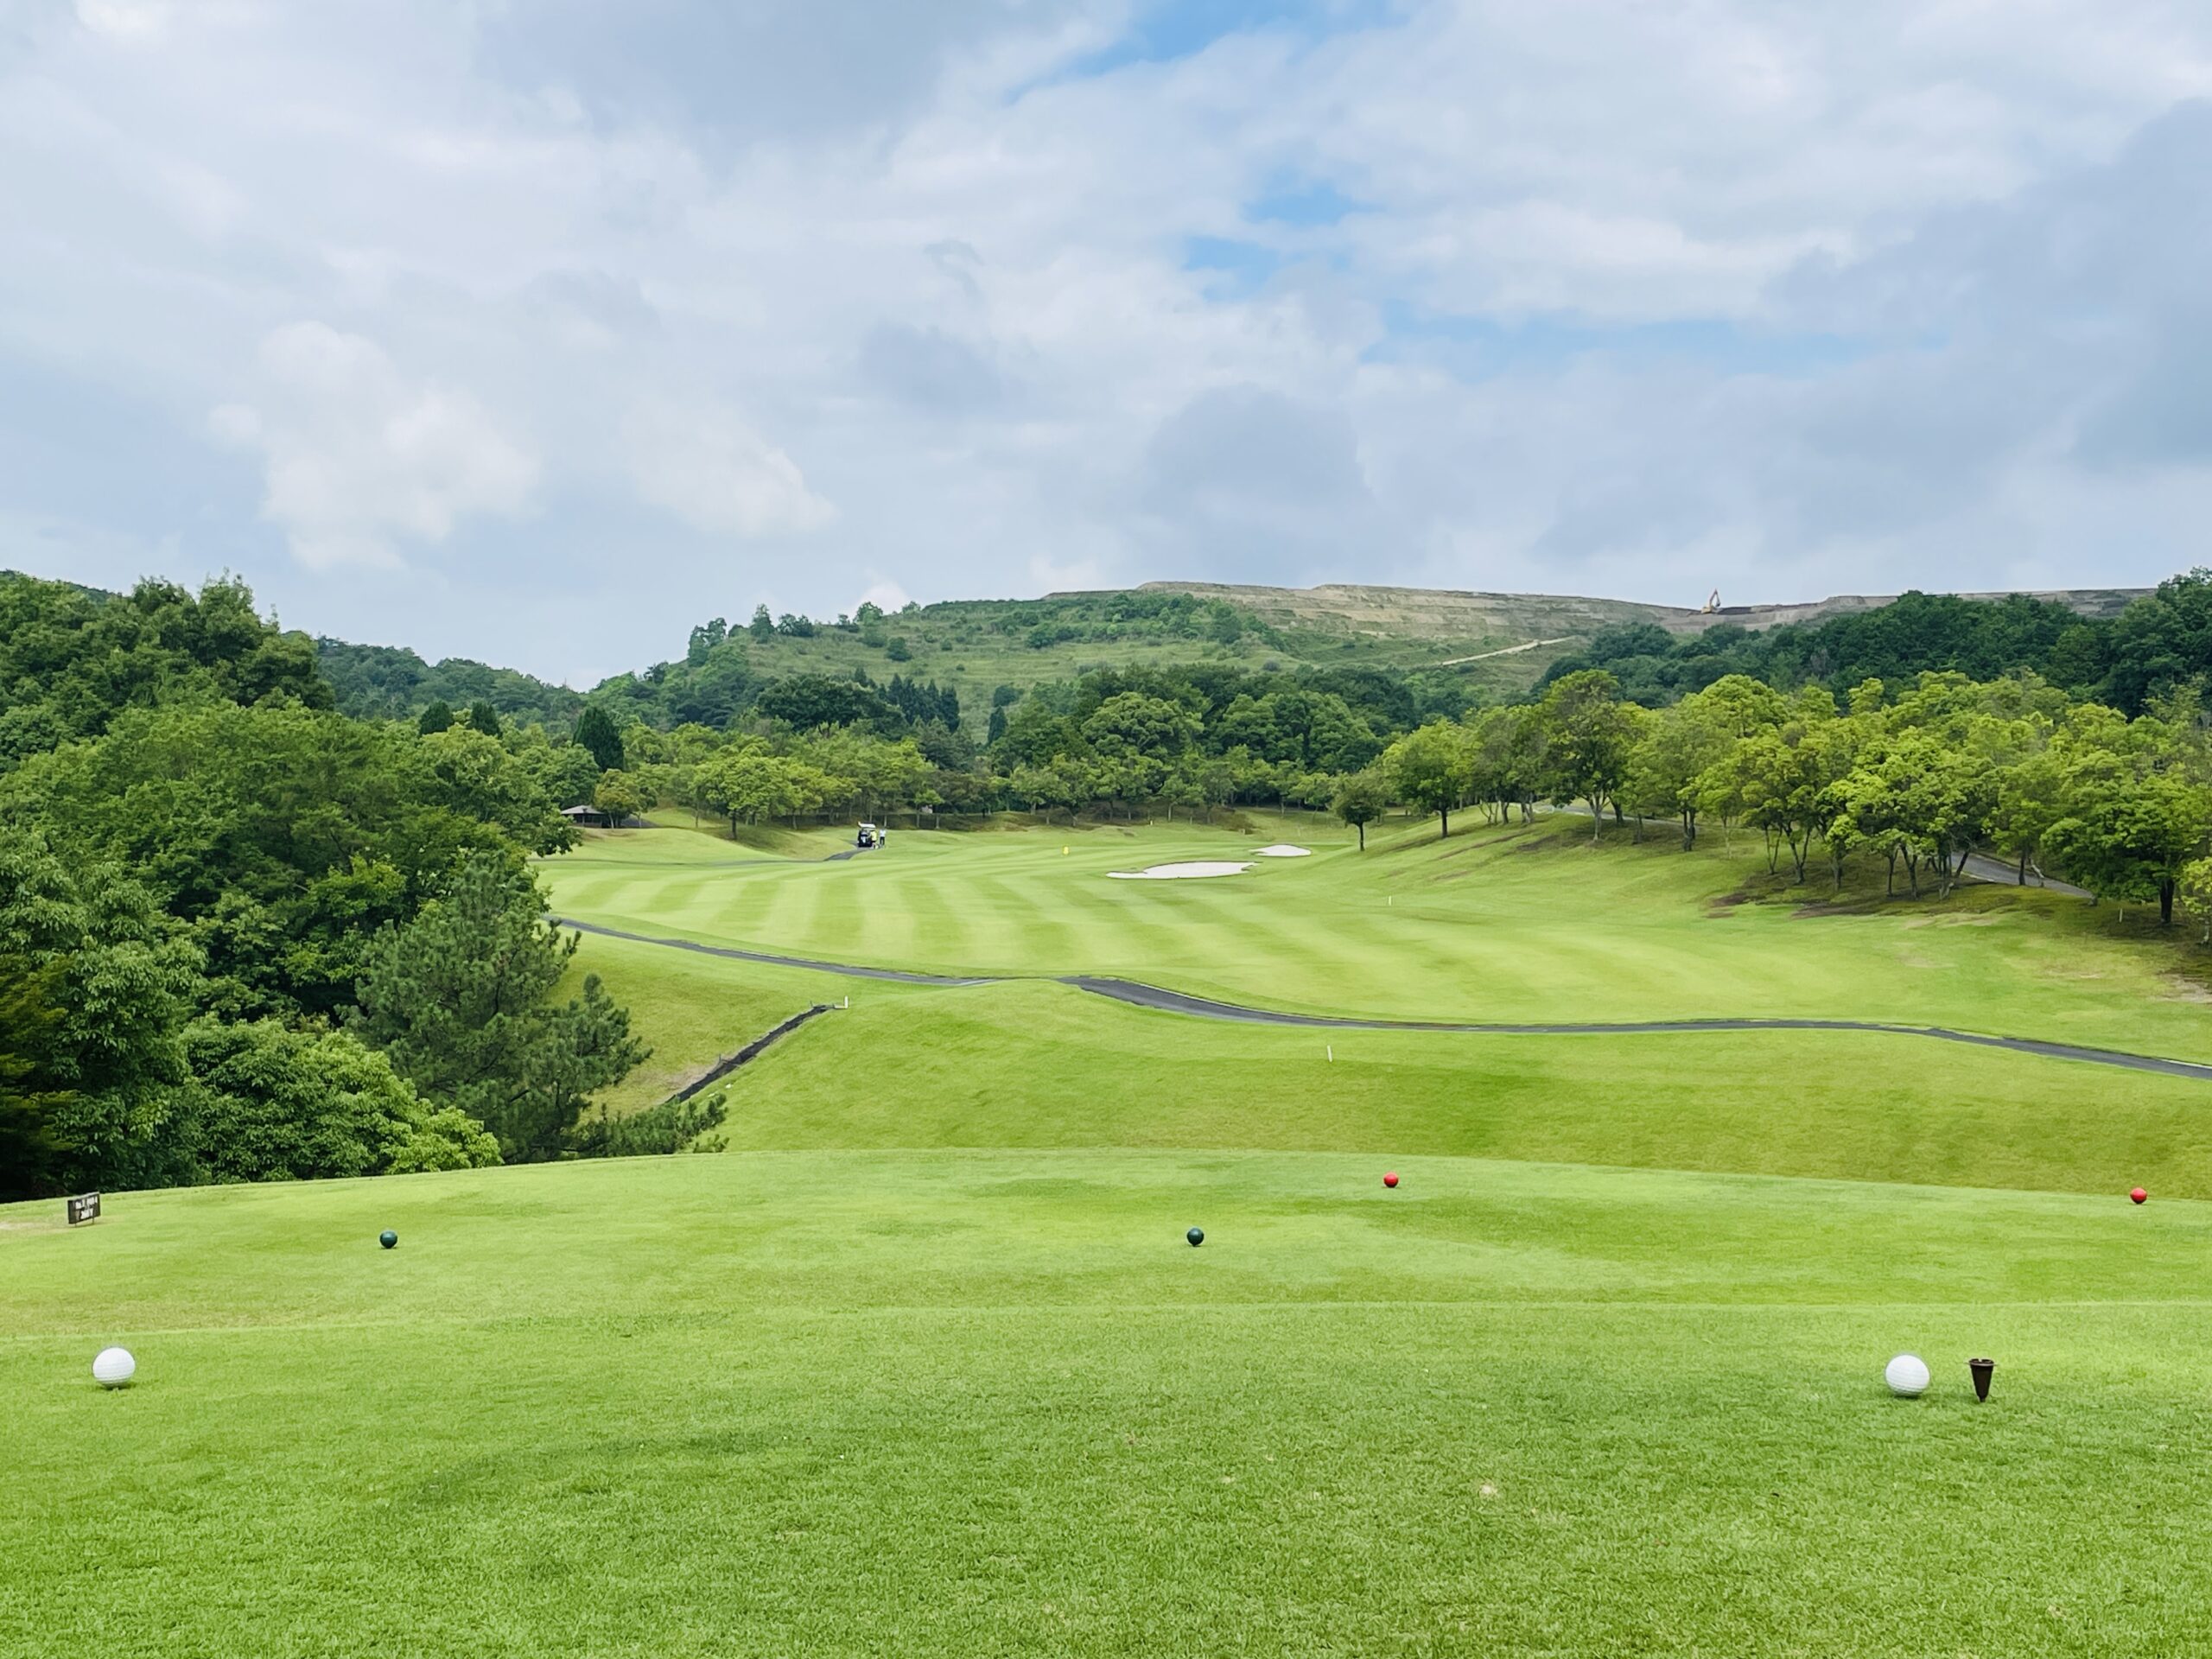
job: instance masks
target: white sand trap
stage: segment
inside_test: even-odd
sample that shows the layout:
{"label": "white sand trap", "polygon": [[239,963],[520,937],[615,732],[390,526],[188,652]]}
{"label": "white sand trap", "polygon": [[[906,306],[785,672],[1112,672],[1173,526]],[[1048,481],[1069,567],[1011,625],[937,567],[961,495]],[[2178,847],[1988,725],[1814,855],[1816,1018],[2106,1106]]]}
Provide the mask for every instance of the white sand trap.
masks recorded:
{"label": "white sand trap", "polygon": [[1249,862],[1211,861],[1185,861],[1153,866],[1139,872],[1109,872],[1109,879],[1131,880],[1162,880],[1192,879],[1233,875],[1249,871],[1254,866]]}
{"label": "white sand trap", "polygon": [[1258,856],[1281,858],[1302,857],[1311,855],[1311,849],[1292,844],[1278,843],[1257,849]]}

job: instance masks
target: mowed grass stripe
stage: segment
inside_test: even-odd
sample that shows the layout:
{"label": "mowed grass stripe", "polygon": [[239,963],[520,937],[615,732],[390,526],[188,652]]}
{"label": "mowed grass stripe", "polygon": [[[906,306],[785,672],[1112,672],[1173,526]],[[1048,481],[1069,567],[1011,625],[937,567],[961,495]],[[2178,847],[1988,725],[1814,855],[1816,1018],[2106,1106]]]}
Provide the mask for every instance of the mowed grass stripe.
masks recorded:
{"label": "mowed grass stripe", "polygon": [[[1819,883],[1792,891],[1769,877],[1755,845],[1685,855],[1656,838],[1639,847],[1614,834],[1592,850],[1576,822],[1421,841],[1274,865],[1200,895],[1179,884],[1110,882],[1105,872],[1173,858],[1249,856],[1254,837],[1185,824],[1134,830],[896,835],[889,849],[845,863],[770,871],[779,904],[728,929],[728,942],[795,955],[954,972],[1116,973],[1284,1008],[1399,1018],[1462,1017],[1530,1020],[1788,1016],[1873,1020],[2035,1037],[2190,1059],[2212,1058],[2202,964],[2177,934],[2046,893],[1966,887],[1946,903],[1885,906],[1862,889],[1852,897],[1865,913],[1827,914]],[[927,879],[931,917],[964,911],[965,931],[940,927],[925,961],[898,957],[910,928],[906,883]],[[589,849],[543,867],[557,903],[589,919],[616,919],[594,909]],[[700,931],[671,902],[645,916],[650,895],[627,889],[620,901],[632,931]],[[1024,908],[1014,912],[962,889],[981,877],[1000,883]],[[1739,894],[1775,896],[1751,904],[1711,902]],[[1349,981],[1363,994],[1350,1007],[1341,994]]]}

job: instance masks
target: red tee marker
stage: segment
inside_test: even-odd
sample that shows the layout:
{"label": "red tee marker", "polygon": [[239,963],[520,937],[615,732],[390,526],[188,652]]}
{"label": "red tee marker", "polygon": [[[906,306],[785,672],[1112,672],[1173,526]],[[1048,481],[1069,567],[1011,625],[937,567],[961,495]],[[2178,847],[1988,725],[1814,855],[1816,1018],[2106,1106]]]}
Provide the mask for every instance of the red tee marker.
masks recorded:
{"label": "red tee marker", "polygon": [[1383,1184],[1387,1188],[1394,1188],[1398,1185],[1399,1176],[1394,1172],[1385,1173],[1382,1179]]}
{"label": "red tee marker", "polygon": [[2129,1196],[2133,1203],[2140,1205],[2145,1202],[2148,1195],[2146,1190],[2138,1185],[2130,1192]]}

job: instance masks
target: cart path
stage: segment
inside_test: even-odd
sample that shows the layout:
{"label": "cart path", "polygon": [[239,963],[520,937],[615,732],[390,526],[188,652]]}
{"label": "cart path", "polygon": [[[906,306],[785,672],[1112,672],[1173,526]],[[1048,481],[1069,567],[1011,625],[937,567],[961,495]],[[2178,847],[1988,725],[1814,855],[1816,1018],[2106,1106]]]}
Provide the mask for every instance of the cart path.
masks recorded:
{"label": "cart path", "polygon": [[915,985],[956,988],[1040,981],[1061,984],[1148,1010],[1234,1023],[1325,1029],[1428,1032],[1502,1035],[1630,1035],[1786,1031],[1853,1032],[1921,1038],[2212,1082],[2212,1065],[2102,1048],[1894,1022],[1816,1018],[1722,1018],[1620,1022],[1463,1022],[1302,1014],[1223,1001],[1116,977],[1080,975],[952,976],[842,963],[648,936],[556,916],[551,922],[587,933],[741,961]]}

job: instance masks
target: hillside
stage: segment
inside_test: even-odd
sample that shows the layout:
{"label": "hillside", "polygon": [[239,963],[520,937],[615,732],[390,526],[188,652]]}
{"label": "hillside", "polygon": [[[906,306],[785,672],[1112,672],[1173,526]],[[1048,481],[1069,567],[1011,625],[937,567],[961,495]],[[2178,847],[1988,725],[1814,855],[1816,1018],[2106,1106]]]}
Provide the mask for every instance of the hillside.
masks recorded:
{"label": "hillside", "polygon": [[[1286,647],[1301,655],[1337,662],[1349,650],[1396,666],[1463,666],[1491,679],[1531,683],[1548,663],[1608,628],[1653,623],[1676,635],[1694,635],[1721,624],[1756,630],[1809,623],[1885,608],[1899,596],[1843,594],[1811,601],[1720,607],[1711,610],[1581,596],[1416,588],[1361,584],[1325,584],[1309,588],[1157,582],[1137,591],[1185,594],[1198,601],[1232,603],[1282,637]],[[2040,591],[2029,595],[2093,618],[2110,618],[2152,590],[2139,588]],[[1957,594],[1962,599],[1993,602],[2010,596],[1994,592]]]}
{"label": "hillside", "polygon": [[[1808,602],[1695,609],[1586,596],[1501,594],[1351,584],[1300,588],[1159,582],[1134,589],[1053,593],[1034,600],[959,600],[826,621],[791,615],[750,629],[720,618],[695,626],[688,654],[597,687],[613,696],[658,699],[655,689],[686,667],[711,668],[685,716],[720,726],[743,684],[803,672],[938,683],[957,693],[964,719],[981,729],[998,686],[1028,689],[1103,667],[1215,664],[1262,670],[1372,668],[1436,676],[1439,707],[1478,694],[1495,699],[1527,692],[1554,663],[1575,654],[1603,632],[1647,624],[1687,637],[1723,624],[1758,631],[1878,610],[1896,596],[1839,595]],[[411,652],[321,639],[317,647],[345,711],[364,718],[411,715],[438,698],[456,708],[485,698],[505,716],[554,721],[573,718],[582,696],[518,673],[457,658],[427,665]],[[2146,589],[2081,589],[2034,594],[2094,619],[2112,618]]]}

